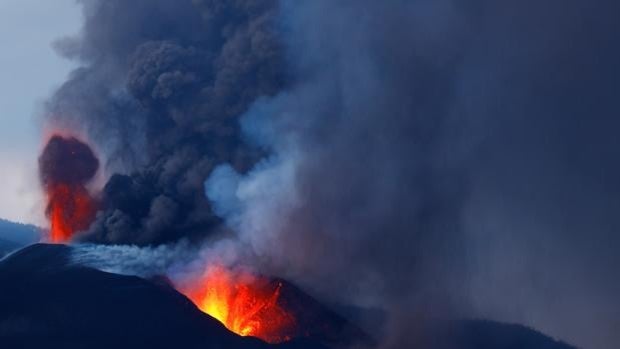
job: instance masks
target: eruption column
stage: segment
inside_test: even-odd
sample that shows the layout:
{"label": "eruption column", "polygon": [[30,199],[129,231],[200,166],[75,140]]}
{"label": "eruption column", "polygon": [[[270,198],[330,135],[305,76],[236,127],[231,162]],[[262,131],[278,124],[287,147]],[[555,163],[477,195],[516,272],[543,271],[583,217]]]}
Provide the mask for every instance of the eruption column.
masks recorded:
{"label": "eruption column", "polygon": [[39,159],[39,173],[42,184],[47,197],[47,205],[46,214],[50,222],[50,241],[56,243],[62,243],[70,240],[77,231],[87,229],[94,218],[96,210],[96,204],[85,186],[95,175],[99,167],[99,162],[90,147],[83,142],[73,137],[66,137],[55,135],[50,138]]}

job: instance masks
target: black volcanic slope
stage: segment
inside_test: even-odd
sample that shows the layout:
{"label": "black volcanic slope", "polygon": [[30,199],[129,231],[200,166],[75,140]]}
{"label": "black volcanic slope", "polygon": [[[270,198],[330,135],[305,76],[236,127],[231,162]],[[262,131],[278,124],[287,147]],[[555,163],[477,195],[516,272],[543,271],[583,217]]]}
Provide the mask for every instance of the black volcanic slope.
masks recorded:
{"label": "black volcanic slope", "polygon": [[1,238],[0,239],[0,258],[1,258],[11,252],[18,249],[21,246],[14,242],[5,240]]}
{"label": "black volcanic slope", "polygon": [[[216,320],[201,312],[185,297],[169,287],[134,277],[117,275],[67,263],[70,250],[67,246],[37,244],[25,248],[0,261],[0,348],[82,348],[87,349],[110,348],[164,348],[297,349],[319,349],[325,347],[309,340],[300,340],[279,345],[269,345],[257,339],[240,337],[230,332]],[[442,327],[441,331],[431,332],[426,341],[415,347],[433,349],[572,349],[526,327],[483,321],[460,321]]]}
{"label": "black volcanic slope", "polygon": [[134,277],[111,274],[88,268],[67,265],[69,248],[62,245],[39,245],[30,246],[11,255],[0,262],[0,348],[24,347],[39,348],[151,348],[155,347],[184,348],[321,348],[316,344],[301,342],[277,346],[270,346],[256,339],[240,337],[230,332],[216,320],[199,311],[189,300],[171,288]]}

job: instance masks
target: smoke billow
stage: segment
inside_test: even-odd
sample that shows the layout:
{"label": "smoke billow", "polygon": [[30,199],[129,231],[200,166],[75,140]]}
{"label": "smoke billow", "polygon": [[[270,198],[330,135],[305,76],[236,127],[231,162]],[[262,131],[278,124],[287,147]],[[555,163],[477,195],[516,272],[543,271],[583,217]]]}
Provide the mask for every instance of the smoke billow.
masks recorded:
{"label": "smoke billow", "polygon": [[93,1],[83,1],[85,21],[83,31],[78,37],[61,40],[56,45],[64,55],[82,63],[51,99],[48,106],[50,118],[48,122],[87,133],[107,155],[107,173],[113,173],[102,193],[103,209],[85,236],[86,241],[105,243],[134,243],[143,245],[173,241],[186,236],[202,237],[220,221],[212,212],[201,188],[204,180],[217,163],[230,162],[240,171],[244,171],[258,159],[260,152],[249,149],[240,141],[237,117],[259,96],[272,95],[284,84],[284,74],[279,68],[282,58],[272,25],[277,9],[275,1],[119,1]]}
{"label": "smoke billow", "polygon": [[46,186],[61,183],[72,185],[85,185],[94,177],[99,167],[99,161],[89,146],[81,141],[73,137],[65,138],[54,134],[50,139],[46,145],[39,159],[39,168],[42,184]]}
{"label": "smoke billow", "polygon": [[[216,210],[281,275],[287,275],[326,297],[377,305],[389,311],[389,346],[411,346],[411,324],[429,317],[479,316],[524,323],[583,346],[605,348],[618,341],[610,328],[620,323],[618,315],[602,314],[604,305],[617,304],[612,290],[619,290],[613,274],[620,262],[605,244],[618,244],[612,233],[617,220],[609,207],[617,207],[615,196],[605,191],[617,188],[614,132],[620,125],[611,115],[617,112],[617,69],[613,68],[619,52],[612,39],[620,30],[608,13],[619,8],[610,1],[597,1],[597,7],[578,0],[554,6],[555,1],[543,4],[473,2],[340,2],[318,1],[283,6],[284,30],[291,75],[301,78],[276,96],[258,99],[241,120],[248,141],[272,154],[244,175],[225,165],[217,168],[206,183],[206,191]],[[598,323],[585,330],[583,319]]]}
{"label": "smoke billow", "polygon": [[119,245],[79,244],[73,246],[71,253],[71,261],[78,265],[82,265],[92,267],[104,271],[117,274],[138,276],[148,278],[171,274],[171,270],[174,270],[176,265],[185,265],[190,260],[195,259],[195,254],[187,253],[193,249],[185,242],[180,242],[173,245],[161,245],[153,247],[140,247],[133,245]]}
{"label": "smoke billow", "polygon": [[241,0],[153,1],[83,0],[85,23],[81,36],[58,42],[59,51],[82,64],[49,101],[50,122],[81,129],[105,152],[110,177],[101,195],[103,208],[83,239],[93,243],[151,245],[148,249],[122,247],[129,254],[158,248],[153,246],[186,238],[188,247],[218,231],[238,242],[226,245],[225,253],[251,259],[263,272],[290,278],[323,299],[380,307],[389,314],[387,347],[411,347],[411,324],[431,318],[469,316],[521,322],[585,347],[606,348],[616,342],[620,315],[605,310],[616,305],[620,284],[614,274],[620,262],[617,255],[618,159],[618,38],[618,3],[610,0],[528,1],[329,1],[291,2]]}
{"label": "smoke billow", "polygon": [[95,176],[99,168],[99,161],[89,146],[85,143],[73,137],[66,137],[54,135],[48,141],[39,159],[39,173],[41,182],[47,198],[46,214],[50,221],[49,239],[54,242],[64,242],[70,240],[77,232],[88,229],[93,220],[96,209],[95,201],[86,187]]}
{"label": "smoke billow", "polygon": [[[239,261],[251,260],[256,257],[249,255],[243,255],[244,251],[240,248],[237,240],[223,238],[225,239],[211,239],[199,244],[193,243],[186,239],[183,239],[173,243],[154,246],[120,245],[110,245],[86,243],[73,244],[71,251],[70,260],[72,264],[86,266],[112,273],[157,279],[164,277],[176,287],[180,289],[196,286],[196,280],[202,280],[209,266],[215,265],[232,269],[238,267]],[[260,273],[253,265],[244,265],[243,268],[249,272]]]}
{"label": "smoke billow", "polygon": [[[242,127],[251,143],[266,149],[271,155],[244,176],[225,165],[216,169],[206,183],[206,191],[217,212],[225,216],[229,225],[262,256],[268,259],[278,275],[285,275],[335,302],[351,302],[388,309],[393,330],[404,320],[410,325],[416,318],[458,316],[459,294],[450,292],[464,283],[463,265],[465,256],[459,222],[465,198],[466,174],[462,166],[465,156],[453,150],[461,145],[457,129],[462,121],[454,107],[460,103],[458,86],[466,47],[470,40],[466,19],[460,18],[450,4],[441,5],[365,2],[362,7],[320,2],[284,6],[286,41],[292,63],[292,75],[302,77],[290,88],[273,97],[259,99],[242,119]],[[427,33],[429,24],[422,20],[429,16],[442,19],[433,24],[436,33]]]}

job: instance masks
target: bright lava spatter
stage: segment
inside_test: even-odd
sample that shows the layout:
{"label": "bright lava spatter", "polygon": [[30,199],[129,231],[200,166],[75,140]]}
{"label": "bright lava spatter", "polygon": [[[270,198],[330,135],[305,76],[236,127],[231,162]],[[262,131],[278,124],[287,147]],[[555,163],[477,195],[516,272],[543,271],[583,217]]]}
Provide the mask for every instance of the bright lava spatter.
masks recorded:
{"label": "bright lava spatter", "polygon": [[50,227],[49,238],[52,243],[63,243],[69,241],[77,231],[87,229],[95,214],[96,208],[92,198],[86,189],[79,185],[61,184],[51,184],[47,190],[48,200],[47,214],[50,221]]}
{"label": "bright lava spatter", "polygon": [[296,324],[294,316],[278,303],[282,284],[278,282],[271,282],[267,279],[259,277],[243,272],[234,272],[220,266],[216,266],[209,269],[202,279],[192,285],[185,293],[201,310],[220,321],[230,330],[242,336],[251,336],[259,338],[269,343],[280,343],[291,339],[294,332]]}

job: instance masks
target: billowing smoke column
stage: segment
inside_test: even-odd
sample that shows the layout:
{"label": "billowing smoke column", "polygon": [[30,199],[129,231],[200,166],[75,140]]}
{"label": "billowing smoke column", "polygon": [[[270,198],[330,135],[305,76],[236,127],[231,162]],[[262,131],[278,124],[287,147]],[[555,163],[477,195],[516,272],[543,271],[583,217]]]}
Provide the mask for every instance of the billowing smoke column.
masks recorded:
{"label": "billowing smoke column", "polygon": [[274,31],[276,1],[259,1],[249,0],[229,1],[113,0],[109,1],[83,0],[85,23],[83,32],[79,37],[66,39],[57,43],[58,48],[65,56],[83,63],[48,102],[49,124],[81,125],[82,129],[107,155],[107,173],[117,173],[110,178],[102,193],[103,210],[84,238],[89,241],[103,243],[157,244],[176,240],[182,237],[204,237],[220,224],[220,219],[213,214],[203,190],[203,183],[217,163],[230,162],[239,171],[245,172],[261,157],[261,151],[249,147],[241,141],[238,118],[258,96],[275,94],[283,84],[285,75],[281,68],[283,59]]}
{"label": "billowing smoke column", "polygon": [[252,264],[266,273],[289,278],[324,298],[380,307],[389,314],[389,345],[396,348],[411,347],[411,326],[427,316],[469,316],[494,318],[531,325],[584,347],[605,348],[618,342],[619,315],[608,311],[611,303],[617,306],[620,281],[614,274],[620,264],[617,252],[619,217],[618,117],[618,2],[610,0],[490,1],[423,0],[419,1],[321,0],[302,2],[246,0],[83,0],[85,21],[82,34],[58,42],[59,52],[81,64],[48,103],[51,124],[78,125],[106,156],[106,172],[113,173],[103,190],[101,211],[82,239],[103,244],[156,245],[184,238],[192,244],[201,239],[225,236],[236,242],[231,256],[251,256]]}
{"label": "billowing smoke column", "polygon": [[99,161],[89,146],[76,138],[53,135],[49,140],[39,158],[39,168],[40,178],[48,201],[46,213],[50,223],[49,239],[53,242],[60,243],[69,241],[76,232],[88,229],[94,219],[97,207],[85,185],[95,176],[99,167]]}

